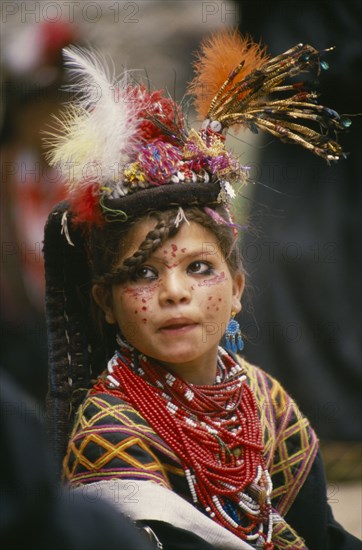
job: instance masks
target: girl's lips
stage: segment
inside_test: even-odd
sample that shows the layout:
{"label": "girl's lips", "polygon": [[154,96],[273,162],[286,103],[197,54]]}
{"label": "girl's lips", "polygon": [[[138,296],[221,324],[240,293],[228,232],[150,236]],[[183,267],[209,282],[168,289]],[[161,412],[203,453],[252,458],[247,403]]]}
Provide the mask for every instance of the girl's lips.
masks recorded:
{"label": "girl's lips", "polygon": [[167,333],[171,334],[187,332],[195,328],[199,324],[187,319],[174,319],[176,320],[171,320],[165,323],[159,330],[162,333]]}
{"label": "girl's lips", "polygon": [[164,334],[182,334],[190,331],[195,328],[198,324],[187,324],[183,325],[172,325],[159,329],[159,333],[160,332]]}

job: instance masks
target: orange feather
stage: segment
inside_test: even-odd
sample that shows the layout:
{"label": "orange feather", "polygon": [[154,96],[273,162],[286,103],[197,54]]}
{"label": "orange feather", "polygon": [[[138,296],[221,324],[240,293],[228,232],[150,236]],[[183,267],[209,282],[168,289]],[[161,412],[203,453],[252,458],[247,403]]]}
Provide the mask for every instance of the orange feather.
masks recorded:
{"label": "orange feather", "polygon": [[228,97],[228,92],[236,82],[240,82],[250,73],[254,70],[261,67],[268,58],[264,47],[259,44],[252,41],[250,37],[242,37],[237,30],[225,30],[204,40],[201,46],[201,51],[197,54],[197,58],[194,64],[195,76],[189,86],[188,92],[195,96],[194,105],[200,117],[204,119],[207,115],[209,110],[211,101],[236,67],[244,60],[244,65],[241,70],[228,86],[227,85],[222,94]]}

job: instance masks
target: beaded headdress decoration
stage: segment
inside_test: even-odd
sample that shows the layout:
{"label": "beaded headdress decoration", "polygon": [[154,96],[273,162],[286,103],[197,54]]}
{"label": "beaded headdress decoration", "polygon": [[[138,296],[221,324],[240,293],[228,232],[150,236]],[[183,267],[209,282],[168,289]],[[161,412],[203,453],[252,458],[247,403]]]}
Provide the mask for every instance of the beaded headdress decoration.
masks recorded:
{"label": "beaded headdress decoration", "polygon": [[261,46],[241,37],[237,32],[227,31],[206,40],[195,64],[196,75],[189,88],[195,99],[195,107],[203,122],[200,130],[188,129],[181,106],[161,91],[151,91],[143,84],[135,84],[127,72],[120,78],[113,77],[96,55],[74,48],[64,49],[64,55],[72,77],[77,80],[71,87],[75,97],[58,121],[60,128],[49,140],[52,148],[48,155],[50,164],[59,166],[66,178],[73,221],[94,225],[110,221],[124,221],[152,209],[163,209],[172,204],[180,206],[196,203],[203,206],[217,201],[227,205],[235,195],[233,183],[247,180],[247,171],[225,147],[225,133],[231,127],[244,127],[256,132],[263,130],[285,141],[301,145],[329,162],[338,160],[343,154],[341,147],[330,135],[349,126],[350,120],[317,103],[317,94],[309,90],[306,82],[289,82],[291,78],[308,71],[326,69],[328,64],[321,58],[325,55],[308,45],[301,44],[270,60]]}
{"label": "beaded headdress decoration", "polygon": [[151,91],[143,84],[135,83],[129,73],[115,79],[104,67],[101,58],[77,48],[64,49],[66,62],[75,81],[71,86],[74,98],[58,121],[59,127],[49,138],[52,148],[48,155],[49,162],[60,167],[67,180],[68,200],[54,208],[46,224],[44,245],[50,374],[48,405],[50,428],[59,461],[63,457],[75,411],[94,379],[106,363],[106,353],[89,314],[89,308],[82,295],[82,289],[91,283],[91,276],[83,233],[106,223],[123,223],[144,215],[148,211],[179,207],[177,224],[184,218],[183,207],[196,205],[203,209],[219,223],[234,225],[230,216],[225,220],[211,208],[222,203],[228,214],[231,200],[236,196],[234,183],[248,181],[248,171],[225,147],[225,134],[229,128],[245,127],[254,132],[263,130],[285,141],[303,146],[330,163],[345,156],[336,138],[337,132],[350,126],[350,120],[317,103],[317,93],[308,89],[308,83],[294,80],[299,74],[326,69],[325,51],[318,51],[311,46],[300,44],[275,58],[268,58],[263,47],[243,38],[236,32],[228,31],[205,41],[195,63],[196,75],[188,90],[195,96],[195,108],[203,122],[199,130],[189,129],[181,106],[161,91]]}

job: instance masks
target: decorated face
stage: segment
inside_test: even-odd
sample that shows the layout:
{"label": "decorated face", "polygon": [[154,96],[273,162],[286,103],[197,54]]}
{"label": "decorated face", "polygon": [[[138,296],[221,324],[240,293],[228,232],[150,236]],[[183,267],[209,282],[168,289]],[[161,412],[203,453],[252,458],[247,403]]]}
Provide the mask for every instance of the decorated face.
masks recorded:
{"label": "decorated face", "polygon": [[[139,351],[163,364],[171,371],[192,383],[205,384],[213,383],[215,377],[218,346],[232,312],[238,313],[241,309],[240,300],[245,280],[240,272],[232,276],[215,234],[194,221],[182,226],[177,234],[159,247],[136,272],[131,281],[113,286],[111,292],[98,285],[93,286],[93,296],[104,312],[107,323],[118,324],[122,336]],[[132,241],[119,262],[134,253],[155,224],[145,218],[136,224],[132,232]]]}

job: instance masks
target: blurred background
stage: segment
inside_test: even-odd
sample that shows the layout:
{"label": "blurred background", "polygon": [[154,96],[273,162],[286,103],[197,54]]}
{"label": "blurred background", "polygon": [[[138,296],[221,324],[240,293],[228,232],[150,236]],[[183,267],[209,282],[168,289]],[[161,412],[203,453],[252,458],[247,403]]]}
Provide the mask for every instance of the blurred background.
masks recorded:
{"label": "blurred background", "polygon": [[[1,2],[1,92],[0,113],[1,135],[1,364],[34,399],[41,415],[47,387],[47,362],[42,243],[43,225],[52,206],[62,198],[64,191],[60,174],[45,163],[42,135],[52,124],[52,114],[57,113],[67,99],[61,52],[64,46],[74,43],[97,49],[114,60],[117,73],[129,67],[142,77],[146,75],[153,89],[166,88],[177,101],[181,101],[192,75],[193,54],[204,36],[226,26],[238,26],[242,32],[267,43],[270,54],[276,55],[300,42],[308,42],[320,49],[337,46],[327,57],[330,68],[320,76],[321,102],[347,115],[354,121],[349,133],[340,138],[349,158],[331,166],[294,146],[280,144],[269,136],[256,136],[247,131],[228,137],[229,145],[251,169],[252,184],[242,190],[241,211],[250,227],[241,240],[248,280],[247,291],[240,320],[245,341],[245,356],[279,379],[310,419],[321,440],[329,484],[329,499],[340,522],[351,532],[361,538],[361,364],[360,360],[361,298],[361,243],[360,239],[361,175],[361,118],[352,115],[361,112],[361,4],[359,0],[296,1],[292,0],[212,1],[144,1],[133,2],[46,2]],[[191,106],[187,111],[190,127],[196,124]]]}

